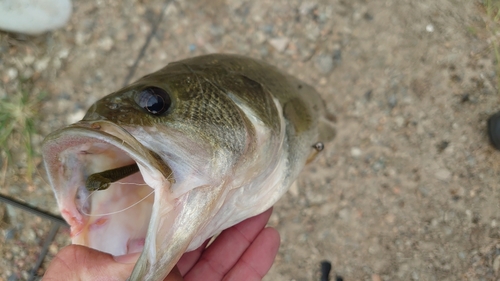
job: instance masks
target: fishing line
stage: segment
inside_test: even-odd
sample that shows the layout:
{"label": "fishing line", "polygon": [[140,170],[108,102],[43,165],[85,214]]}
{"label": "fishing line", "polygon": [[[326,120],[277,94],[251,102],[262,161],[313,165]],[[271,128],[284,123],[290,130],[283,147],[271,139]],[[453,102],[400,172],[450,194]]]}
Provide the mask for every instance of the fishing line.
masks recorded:
{"label": "fishing line", "polygon": [[[127,207],[121,210],[116,211],[102,214],[96,214],[94,215],[83,212],[83,214],[91,217],[112,215],[123,212],[137,205],[143,201],[147,198],[152,194],[154,193],[154,188],[150,193],[138,201]],[[86,201],[97,191],[95,191],[90,194],[89,195],[85,200]],[[139,185],[147,185],[145,184],[136,184]]]}
{"label": "fishing line", "polygon": [[[102,214],[94,214],[94,215],[86,213],[87,212],[82,211],[83,214],[91,217],[102,216],[111,215],[126,211],[127,210],[137,205],[143,201],[154,193],[154,189],[152,187],[152,191],[142,198],[136,202],[129,206],[121,210],[116,211]],[[118,183],[118,184],[122,184],[140,186],[149,186],[149,185],[145,183],[141,183],[127,182],[115,181],[117,182],[113,182],[113,184]],[[87,196],[83,202],[87,203],[92,195],[96,192],[100,192],[100,190],[94,190]],[[173,179],[173,172],[166,177],[167,182],[171,180],[169,179]]]}

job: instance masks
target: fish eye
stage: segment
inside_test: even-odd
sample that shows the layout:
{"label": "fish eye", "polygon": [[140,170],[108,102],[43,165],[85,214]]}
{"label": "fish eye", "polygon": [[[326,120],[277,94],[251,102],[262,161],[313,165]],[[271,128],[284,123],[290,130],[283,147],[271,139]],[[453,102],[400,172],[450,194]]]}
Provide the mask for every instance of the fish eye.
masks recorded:
{"label": "fish eye", "polygon": [[164,90],[160,88],[156,87],[150,87],[143,90],[139,93],[137,101],[138,105],[146,110],[150,113],[154,115],[159,115],[167,111],[171,104],[171,99],[168,93]]}

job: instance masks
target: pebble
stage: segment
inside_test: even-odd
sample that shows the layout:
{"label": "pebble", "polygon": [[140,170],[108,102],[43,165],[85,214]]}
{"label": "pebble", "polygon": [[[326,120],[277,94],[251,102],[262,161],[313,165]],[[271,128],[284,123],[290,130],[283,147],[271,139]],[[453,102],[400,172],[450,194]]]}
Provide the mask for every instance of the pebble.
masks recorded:
{"label": "pebble", "polygon": [[58,246],[54,244],[51,244],[49,247],[49,253],[53,255],[56,255],[59,250]]}
{"label": "pebble", "polygon": [[264,33],[265,32],[260,31],[256,31],[254,35],[255,41],[256,44],[260,45],[264,43],[266,39],[266,37]]}
{"label": "pebble", "polygon": [[81,109],[71,114],[67,117],[67,122],[68,124],[72,124],[77,122],[81,120],[85,115],[85,111]]}
{"label": "pebble", "polygon": [[4,235],[5,241],[8,241],[14,238],[15,238],[16,229],[14,228],[10,228],[6,230],[5,229]]}
{"label": "pebble", "polygon": [[440,180],[445,181],[449,180],[451,177],[451,172],[448,170],[443,168],[443,169],[436,170],[435,177]]}
{"label": "pebble", "polygon": [[397,99],[396,95],[393,94],[388,97],[388,104],[391,109],[394,108],[397,104]]}
{"label": "pebble", "polygon": [[319,55],[316,60],[316,66],[319,71],[324,74],[328,74],[329,73],[333,70],[333,66],[334,62],[333,57],[328,55],[322,54],[324,55]]}
{"label": "pebble", "polygon": [[402,127],[404,124],[405,120],[402,116],[398,116],[395,118],[395,122],[398,127]]}
{"label": "pebble", "polygon": [[272,47],[276,49],[277,51],[281,53],[285,51],[290,41],[290,39],[285,37],[280,37],[278,38],[273,38],[268,41]]}
{"label": "pebble", "polygon": [[422,186],[421,185],[418,189],[419,193],[423,196],[425,197],[429,195],[429,190],[426,188]]}
{"label": "pebble", "polygon": [[9,68],[7,71],[8,78],[11,80],[13,80],[17,78],[18,74],[18,70],[14,68]]}
{"label": "pebble", "polygon": [[50,59],[50,57],[46,57],[41,59],[36,62],[34,67],[36,71],[40,72],[44,71],[47,67],[49,63]]}
{"label": "pebble", "polygon": [[75,36],[75,41],[76,45],[81,46],[85,44],[85,43],[89,38],[90,37],[89,34],[85,34],[84,32],[78,31]]}
{"label": "pebble", "polygon": [[458,255],[461,260],[465,260],[466,258],[467,257],[465,252],[459,252],[459,254]]}
{"label": "pebble", "polygon": [[356,158],[360,156],[361,156],[362,152],[359,148],[356,147],[352,147],[354,148],[351,148],[351,156],[355,157]]}
{"label": "pebble", "polygon": [[98,44],[99,48],[100,48],[105,51],[110,51],[112,48],[114,44],[114,42],[112,38],[108,36],[99,41]]}
{"label": "pebble", "polygon": [[350,216],[350,213],[348,209],[344,208],[342,209],[338,212],[338,214],[340,219],[344,220],[348,220]]}
{"label": "pebble", "polygon": [[33,241],[36,240],[36,234],[34,230],[32,229],[26,229],[25,233],[24,231],[23,233],[23,237],[21,238],[27,242]]}

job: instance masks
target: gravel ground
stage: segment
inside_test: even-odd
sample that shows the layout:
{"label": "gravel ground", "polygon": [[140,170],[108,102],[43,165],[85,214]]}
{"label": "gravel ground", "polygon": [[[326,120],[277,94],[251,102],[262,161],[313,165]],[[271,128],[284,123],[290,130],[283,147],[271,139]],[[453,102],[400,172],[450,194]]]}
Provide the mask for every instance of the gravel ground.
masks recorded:
{"label": "gravel ground", "polygon": [[[51,131],[78,120],[92,103],[126,83],[164,66],[169,62],[197,55],[216,52],[243,54],[268,61],[315,86],[337,117],[338,138],[327,146],[317,161],[306,168],[290,191],[277,203],[270,224],[278,229],[283,240],[275,263],[265,280],[318,280],[320,261],[328,259],[332,264],[332,278],[353,280],[500,280],[500,153],[490,146],[485,129],[488,116],[499,110],[496,64],[490,43],[499,39],[485,28],[489,21],[480,2],[471,0],[387,0],[249,1],[245,0],[185,1],[138,0],[108,1],[75,1],[73,17],[65,28],[36,37],[0,33],[0,98],[15,94],[22,83],[30,82],[32,95],[46,92],[34,141],[36,145]],[[0,281],[26,280],[50,228],[50,223],[11,207],[0,206]],[[1,192],[53,213],[58,212],[49,187],[41,176],[36,175],[31,183],[26,183],[21,176],[26,167],[22,153],[16,153],[17,162],[8,169],[2,164],[6,179],[0,187]],[[68,242],[67,230],[61,229],[42,268],[37,273],[41,275],[51,257]],[[160,19],[157,30],[153,26]]]}

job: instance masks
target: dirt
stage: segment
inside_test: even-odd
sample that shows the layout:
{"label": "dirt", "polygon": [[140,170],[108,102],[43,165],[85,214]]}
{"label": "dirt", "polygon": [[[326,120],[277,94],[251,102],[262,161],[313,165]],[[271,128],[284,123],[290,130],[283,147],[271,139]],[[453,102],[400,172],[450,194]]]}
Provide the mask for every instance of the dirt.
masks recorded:
{"label": "dirt", "polygon": [[[327,260],[332,264],[331,280],[500,280],[500,153],[490,145],[486,131],[486,118],[500,109],[497,66],[492,45],[499,38],[487,26],[491,21],[480,1],[462,0],[408,0],[250,1],[242,0],[190,1],[79,1],[74,3],[74,13],[66,28],[36,37],[0,33],[0,96],[12,95],[23,78],[34,82],[33,93],[47,91],[35,139],[37,145],[45,134],[79,119],[93,102],[123,85],[161,13],[163,18],[138,63],[132,80],[163,67],[169,62],[197,55],[216,52],[243,54],[268,61],[315,86],[337,118],[337,138],[328,144],[316,162],[306,167],[294,186],[276,205],[269,224],[279,230],[282,241],[278,256],[265,280],[319,280],[320,261]],[[33,249],[39,249],[49,224],[0,205],[2,217],[0,244],[0,280],[23,280],[30,265],[19,261],[22,255],[33,255]],[[49,186],[37,175],[31,185],[22,182],[22,156],[20,162],[7,171],[7,182],[0,191],[52,212],[58,212]],[[62,231],[53,245],[46,263],[67,241],[67,232]]]}

